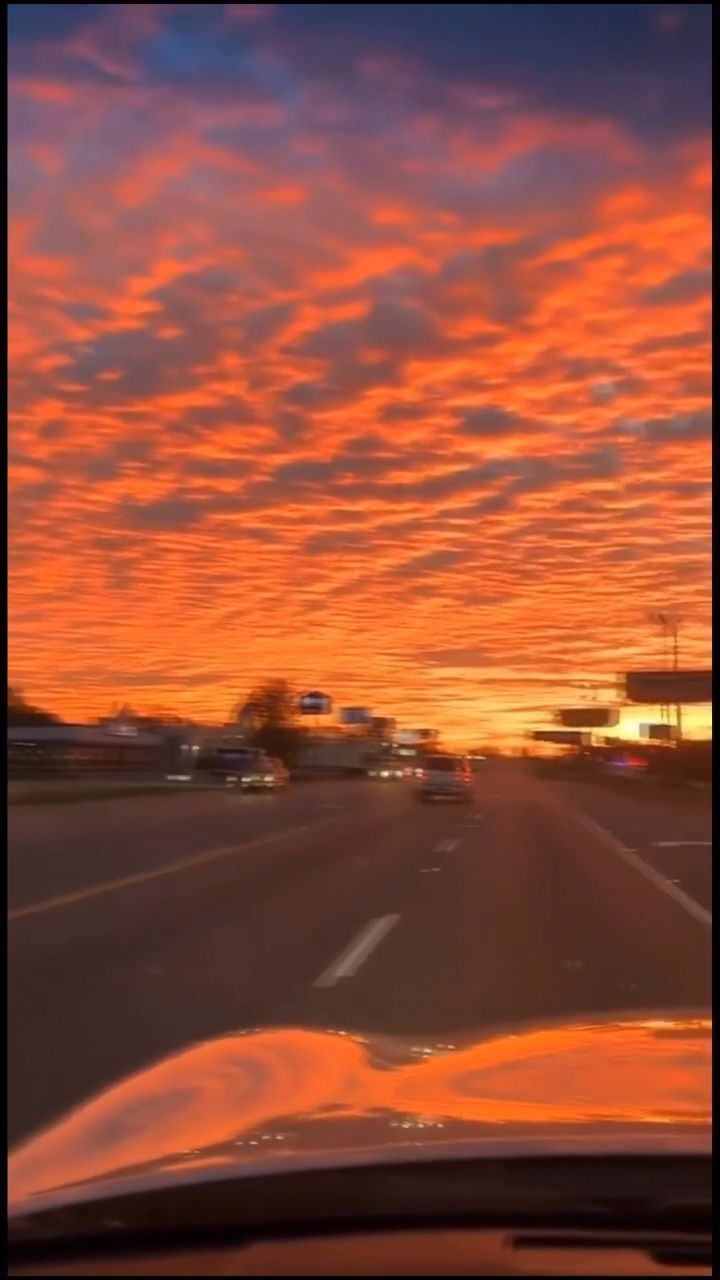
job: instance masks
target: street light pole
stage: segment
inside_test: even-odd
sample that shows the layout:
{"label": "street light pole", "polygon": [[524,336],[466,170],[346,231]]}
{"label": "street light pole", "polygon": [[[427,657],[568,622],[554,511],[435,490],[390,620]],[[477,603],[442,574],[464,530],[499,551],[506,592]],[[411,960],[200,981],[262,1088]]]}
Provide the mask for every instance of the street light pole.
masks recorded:
{"label": "street light pole", "polygon": [[[665,635],[670,637],[672,645],[672,669],[676,672],[679,668],[679,620],[675,617],[664,614],[658,614],[658,619]],[[682,740],[682,708],[680,703],[675,703],[676,715],[676,728],[678,741]]]}
{"label": "street light pole", "polygon": [[[677,619],[673,619],[671,624],[672,626],[673,648],[673,668],[676,672],[679,668],[679,625]],[[676,703],[676,724],[678,743],[682,738],[682,710],[680,702]]]}

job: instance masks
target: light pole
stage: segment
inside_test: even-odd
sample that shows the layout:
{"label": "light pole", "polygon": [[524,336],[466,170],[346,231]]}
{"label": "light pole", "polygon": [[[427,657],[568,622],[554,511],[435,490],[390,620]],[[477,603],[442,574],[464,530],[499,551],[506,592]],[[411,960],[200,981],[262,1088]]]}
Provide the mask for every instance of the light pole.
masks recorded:
{"label": "light pole", "polygon": [[[671,640],[672,648],[672,668],[675,672],[679,669],[679,619],[675,616],[659,613],[657,617],[665,635]],[[682,737],[682,712],[681,703],[676,703],[676,725],[678,742]]]}

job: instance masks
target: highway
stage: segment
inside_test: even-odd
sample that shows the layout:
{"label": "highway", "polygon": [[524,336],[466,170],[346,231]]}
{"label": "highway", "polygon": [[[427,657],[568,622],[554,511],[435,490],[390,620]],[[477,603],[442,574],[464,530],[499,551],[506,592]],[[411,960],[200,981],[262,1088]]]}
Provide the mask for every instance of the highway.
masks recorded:
{"label": "highway", "polygon": [[709,801],[641,795],[612,786],[540,780],[521,762],[487,763],[478,775],[472,805],[418,803],[411,783],[370,780],[295,784],[280,796],[250,796],[214,791],[9,809],[9,1124],[11,1145],[117,1079],[199,1039],[245,1028],[288,1023],[435,1037],[517,1022],[627,1010],[705,1006],[710,1003],[711,817]]}

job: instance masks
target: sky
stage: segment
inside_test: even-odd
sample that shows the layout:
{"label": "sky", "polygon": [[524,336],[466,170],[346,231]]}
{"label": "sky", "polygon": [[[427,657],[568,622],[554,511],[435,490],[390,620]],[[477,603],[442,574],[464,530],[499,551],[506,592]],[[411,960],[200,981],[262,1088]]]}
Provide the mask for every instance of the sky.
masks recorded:
{"label": "sky", "polygon": [[[101,715],[120,702],[220,721],[256,681],[273,676],[459,739],[519,743],[526,728],[550,722],[555,708],[609,695],[618,672],[668,662],[654,611],[678,615],[682,666],[709,666],[711,581],[710,198],[710,5],[354,5],[34,4],[9,6],[9,678],[31,700],[76,720]],[[684,720],[689,732],[704,732],[710,710],[695,709]],[[634,708],[625,727],[653,716]]]}

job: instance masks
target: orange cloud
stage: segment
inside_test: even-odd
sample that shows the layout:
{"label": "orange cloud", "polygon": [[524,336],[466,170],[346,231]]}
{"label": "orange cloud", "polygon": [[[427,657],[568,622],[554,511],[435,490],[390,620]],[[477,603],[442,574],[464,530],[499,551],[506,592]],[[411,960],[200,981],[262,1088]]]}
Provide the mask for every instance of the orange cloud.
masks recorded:
{"label": "orange cloud", "polygon": [[[223,717],[244,682],[279,672],[407,719],[439,724],[459,738],[493,734],[507,741],[565,697],[579,673],[613,674],[619,662],[656,661],[661,647],[645,621],[652,608],[673,607],[685,620],[683,661],[709,662],[710,168],[707,131],[657,145],[613,117],[530,106],[520,92],[439,89],[418,60],[366,60],[345,88],[304,76],[286,54],[265,45],[251,89],[211,66],[184,80],[156,13],[116,39],[104,22],[11,68],[10,329],[10,672],[34,699],[73,717],[99,714],[113,701],[163,700],[201,718]],[[171,62],[164,80],[142,58],[143,42]],[[242,28],[264,41],[273,12]],[[540,670],[547,683],[529,699],[525,677]],[[479,659],[440,662],[428,654],[472,653]]]}

